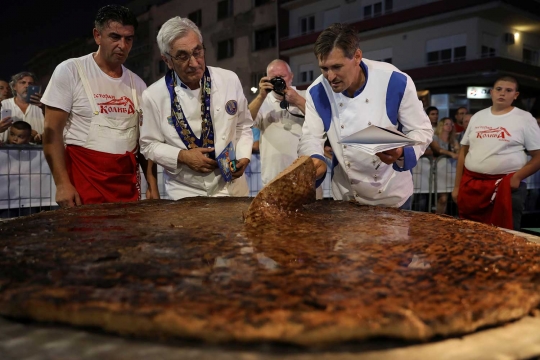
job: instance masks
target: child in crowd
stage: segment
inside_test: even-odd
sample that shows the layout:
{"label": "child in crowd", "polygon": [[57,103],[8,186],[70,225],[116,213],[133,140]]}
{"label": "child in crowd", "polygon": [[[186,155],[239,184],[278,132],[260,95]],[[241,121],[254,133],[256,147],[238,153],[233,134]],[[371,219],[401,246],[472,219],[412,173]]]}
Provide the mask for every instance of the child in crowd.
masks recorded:
{"label": "child in crowd", "polygon": [[9,130],[8,139],[7,144],[17,144],[15,145],[30,144],[32,129],[30,124],[24,121],[15,121],[11,126]]}

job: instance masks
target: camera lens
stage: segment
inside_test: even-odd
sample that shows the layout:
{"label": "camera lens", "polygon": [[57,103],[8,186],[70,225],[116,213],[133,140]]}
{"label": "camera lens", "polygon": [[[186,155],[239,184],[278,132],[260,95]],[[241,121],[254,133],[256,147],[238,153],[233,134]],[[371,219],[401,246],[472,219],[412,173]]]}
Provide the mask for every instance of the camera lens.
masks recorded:
{"label": "camera lens", "polygon": [[270,82],[273,86],[273,90],[278,93],[283,93],[287,86],[283,78],[279,77],[276,77],[272,79],[271,78]]}

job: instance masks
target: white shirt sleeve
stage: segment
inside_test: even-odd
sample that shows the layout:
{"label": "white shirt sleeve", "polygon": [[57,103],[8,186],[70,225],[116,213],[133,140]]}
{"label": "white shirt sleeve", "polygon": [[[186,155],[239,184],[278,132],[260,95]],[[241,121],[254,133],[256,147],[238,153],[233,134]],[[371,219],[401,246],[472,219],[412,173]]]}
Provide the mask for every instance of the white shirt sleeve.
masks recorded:
{"label": "white shirt sleeve", "polygon": [[474,121],[478,116],[476,115],[477,114],[473,115],[469,121],[467,128],[464,133],[461,140],[460,145],[468,146],[470,145],[469,138],[471,132],[474,126],[472,126],[472,125]]}
{"label": "white shirt sleeve", "polygon": [[236,158],[240,159],[244,158],[251,159],[252,148],[253,144],[253,134],[251,128],[253,125],[253,120],[250,112],[248,108],[248,103],[243,91],[240,81],[236,75],[235,80],[236,84],[238,104],[238,118],[236,126]]}
{"label": "white shirt sleeve", "polygon": [[540,128],[535,118],[529,113],[527,113],[526,122],[524,130],[524,146],[526,150],[530,151],[539,150],[540,148]]}
{"label": "white shirt sleeve", "polygon": [[74,98],[74,90],[77,82],[81,80],[72,59],[67,61],[63,62],[56,67],[41,100],[42,103],[48,106],[60,109],[68,113],[70,113],[72,109]]}
{"label": "white shirt sleeve", "polygon": [[178,156],[180,149],[171,145],[166,144],[164,136],[160,126],[164,122],[167,115],[161,113],[159,108],[154,101],[149,95],[148,90],[145,90],[142,95],[143,121],[140,131],[140,142],[141,152],[145,158],[153,161],[159,164],[169,171],[174,172],[178,167]]}
{"label": "white shirt sleeve", "polygon": [[432,141],[433,133],[433,129],[429,119],[423,108],[422,103],[418,98],[417,92],[414,83],[411,78],[407,75],[407,83],[402,101],[398,113],[399,122],[403,125],[403,133],[413,139],[424,142],[422,145],[413,146],[417,159],[424,154],[426,149]]}
{"label": "white shirt sleeve", "polygon": [[304,122],[302,129],[302,135],[299,142],[298,149],[298,156],[307,156],[318,155],[324,157],[324,150],[325,134],[323,121],[317,112],[315,108],[311,95],[308,90],[306,93],[306,103],[305,108],[306,110]]}

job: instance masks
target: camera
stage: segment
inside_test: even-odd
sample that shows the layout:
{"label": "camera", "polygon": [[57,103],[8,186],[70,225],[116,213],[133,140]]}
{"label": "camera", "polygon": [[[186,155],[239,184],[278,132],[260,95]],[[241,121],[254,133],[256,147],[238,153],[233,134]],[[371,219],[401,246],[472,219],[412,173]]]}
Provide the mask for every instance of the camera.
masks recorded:
{"label": "camera", "polygon": [[284,79],[280,77],[275,77],[269,80],[269,81],[273,86],[273,91],[274,91],[279,94],[282,95],[284,91],[287,87],[286,83]]}

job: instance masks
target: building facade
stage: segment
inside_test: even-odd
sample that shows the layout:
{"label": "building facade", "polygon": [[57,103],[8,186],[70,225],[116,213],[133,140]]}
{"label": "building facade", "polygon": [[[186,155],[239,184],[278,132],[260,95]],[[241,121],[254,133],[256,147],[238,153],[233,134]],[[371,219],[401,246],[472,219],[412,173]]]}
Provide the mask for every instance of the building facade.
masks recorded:
{"label": "building facade", "polygon": [[487,0],[342,0],[336,1],[314,0],[281,0],[279,6],[280,56],[289,61],[294,72],[300,75],[300,87],[307,87],[320,73],[313,51],[313,44],[322,30],[332,23],[339,22],[349,23],[359,31],[363,56],[369,59],[389,62],[406,72],[412,77],[425,104],[439,106],[441,116],[451,116],[459,106],[465,106],[473,112],[492,105],[485,93],[497,77],[507,74],[516,77],[520,83],[521,101],[518,106],[535,113],[539,107],[540,81],[540,2],[533,0],[507,1]]}
{"label": "building facade", "polygon": [[[163,23],[175,16],[188,17],[198,25],[202,33],[206,50],[206,65],[221,67],[235,72],[239,77],[249,101],[256,95],[251,90],[265,73],[267,64],[278,57],[277,30],[277,2],[270,0],[214,0],[192,1],[174,0],[164,1],[136,0],[126,5],[137,14],[139,23],[133,48],[125,65],[139,76],[149,85],[165,75],[167,68],[161,57],[156,41],[156,37]],[[29,69],[38,74],[40,84],[46,86],[56,66],[68,58],[82,56],[96,50],[97,46],[92,37],[71,42],[61,47],[45,51],[37,55],[27,63]]]}

